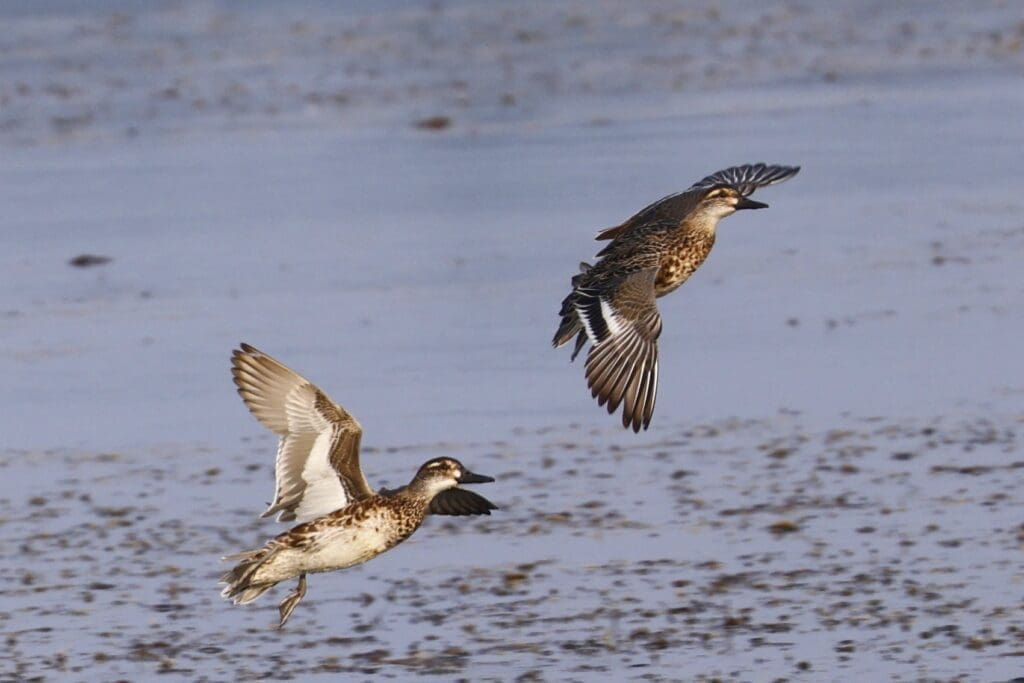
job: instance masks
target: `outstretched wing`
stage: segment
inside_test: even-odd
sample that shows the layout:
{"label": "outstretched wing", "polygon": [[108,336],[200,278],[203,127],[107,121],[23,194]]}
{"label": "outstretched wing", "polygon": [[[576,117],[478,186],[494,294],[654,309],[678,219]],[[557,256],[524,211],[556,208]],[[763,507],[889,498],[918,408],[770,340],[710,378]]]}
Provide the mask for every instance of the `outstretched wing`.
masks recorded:
{"label": "outstretched wing", "polygon": [[261,423],[280,437],[275,469],[276,487],[274,501],[262,516],[278,515],[278,521],[309,521],[373,494],[358,463],[362,429],[357,420],[313,384],[281,363],[244,342],[232,355],[232,374],[240,395],[251,412]]}
{"label": "outstretched wing", "polygon": [[580,320],[592,343],[586,362],[586,375],[589,387],[600,405],[607,405],[610,414],[623,404],[623,426],[630,427],[636,432],[649,426],[656,400],[658,376],[658,358],[657,341],[662,329],[662,322],[656,306],[654,284],[658,268],[649,268],[631,273],[597,290],[579,289],[576,305]]}
{"label": "outstretched wing", "polygon": [[621,224],[600,231],[596,236],[595,240],[611,240],[630,232],[634,229],[654,222],[667,221],[678,223],[696,207],[706,190],[722,185],[727,185],[735,188],[744,196],[749,196],[759,187],[780,183],[796,175],[800,171],[800,166],[767,165],[763,163],[755,163],[727,168],[710,175],[683,191],[665,196],[645,207]]}
{"label": "outstretched wing", "polygon": [[497,506],[478,494],[469,490],[456,487],[445,490],[434,496],[428,508],[429,514],[462,516],[473,515],[490,515],[490,511],[497,509]]}
{"label": "outstretched wing", "polygon": [[717,172],[708,176],[691,186],[690,190],[706,190],[717,186],[726,185],[734,188],[743,196],[748,196],[760,187],[772,185],[782,182],[796,175],[801,170],[799,166],[766,165],[765,163],[757,163],[731,167]]}

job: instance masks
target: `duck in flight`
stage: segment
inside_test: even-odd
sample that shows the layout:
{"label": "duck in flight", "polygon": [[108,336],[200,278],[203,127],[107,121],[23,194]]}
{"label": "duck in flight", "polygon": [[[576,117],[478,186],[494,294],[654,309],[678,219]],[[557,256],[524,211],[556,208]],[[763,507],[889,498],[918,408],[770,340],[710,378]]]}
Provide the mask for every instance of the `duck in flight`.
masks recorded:
{"label": "duck in flight", "polygon": [[473,473],[452,457],[438,457],[424,463],[408,485],[392,490],[372,491],[360,467],[359,454],[362,429],[357,420],[316,386],[281,363],[246,343],[232,355],[232,374],[243,401],[259,422],[280,437],[276,461],[276,490],[273,502],[262,516],[277,515],[278,521],[298,523],[262,547],[223,558],[238,563],[221,577],[222,596],[237,604],[250,603],[279,582],[298,577],[298,585],[279,605],[279,628],[284,626],[297,604],[306,594],[306,574],[342,569],[363,563],[403,542],[421,525],[427,515],[489,515],[497,506],[479,495],[458,485],[491,482],[493,478]]}
{"label": "duck in flight", "polygon": [[552,342],[557,349],[575,338],[573,360],[587,342],[591,344],[585,364],[587,382],[593,397],[612,414],[623,405],[622,424],[636,432],[650,425],[657,393],[659,361],[657,343],[663,324],[655,301],[682,285],[705,260],[713,247],[719,221],[739,210],[767,208],[767,204],[748,198],[758,188],[782,182],[796,175],[801,168],[758,163],[727,168],[706,177],[683,192],[672,194],[652,203],[621,224],[599,232],[596,240],[609,240],[594,264],[580,263],[580,272],[571,279],[572,290],[560,305],[561,322]]}

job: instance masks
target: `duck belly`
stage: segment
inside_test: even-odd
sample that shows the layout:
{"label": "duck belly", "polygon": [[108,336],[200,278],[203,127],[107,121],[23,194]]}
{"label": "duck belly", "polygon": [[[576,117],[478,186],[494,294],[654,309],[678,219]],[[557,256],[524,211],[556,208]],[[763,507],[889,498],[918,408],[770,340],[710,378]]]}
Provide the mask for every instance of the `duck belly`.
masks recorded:
{"label": "duck belly", "polygon": [[390,530],[384,519],[377,520],[369,519],[356,527],[333,530],[325,535],[301,562],[306,567],[306,571],[319,572],[347,568],[364,562],[389,549],[402,540],[394,531]]}

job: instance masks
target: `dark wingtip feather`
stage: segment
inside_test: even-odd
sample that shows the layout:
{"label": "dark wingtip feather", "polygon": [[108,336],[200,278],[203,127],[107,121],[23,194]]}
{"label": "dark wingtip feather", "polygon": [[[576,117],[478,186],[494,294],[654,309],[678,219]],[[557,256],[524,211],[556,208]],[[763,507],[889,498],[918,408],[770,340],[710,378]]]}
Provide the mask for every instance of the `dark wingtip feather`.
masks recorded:
{"label": "dark wingtip feather", "polygon": [[498,507],[485,498],[469,490],[456,487],[437,494],[430,503],[429,510],[430,514],[458,516],[483,515],[490,515],[492,510],[498,509]]}
{"label": "dark wingtip feather", "polygon": [[577,335],[575,344],[574,349],[570,358],[570,362],[574,361],[586,343],[588,338],[585,331],[581,330]]}

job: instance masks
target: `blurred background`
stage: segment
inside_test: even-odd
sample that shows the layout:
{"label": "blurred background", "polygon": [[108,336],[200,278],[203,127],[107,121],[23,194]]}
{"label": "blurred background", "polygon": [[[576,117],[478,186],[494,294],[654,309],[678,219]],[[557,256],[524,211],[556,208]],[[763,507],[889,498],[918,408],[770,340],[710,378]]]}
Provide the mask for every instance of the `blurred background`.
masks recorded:
{"label": "blurred background", "polygon": [[[65,679],[173,677],[214,680],[347,674],[507,680],[861,678],[901,680],[1009,679],[1023,649],[1019,432],[1024,414],[1024,270],[1024,12],[1017,2],[517,2],[449,1],[265,3],[44,0],[0,5],[0,369],[3,378],[0,531],[10,551],[0,558],[0,625],[12,654],[0,675]],[[314,380],[362,421],[371,485],[404,483],[426,457],[448,452],[499,480],[489,492],[503,514],[460,524],[432,521],[406,546],[347,574],[318,577],[285,634],[269,632],[277,597],[243,610],[220,602],[215,591],[219,555],[244,549],[281,529],[254,519],[271,493],[274,438],[248,416],[229,379],[228,354],[244,340]],[[588,397],[582,366],[548,345],[571,274],[598,249],[593,233],[725,166],[758,161],[803,166],[795,180],[757,193],[772,208],[726,219],[709,260],[677,294],[663,301],[659,406],[648,433],[626,433]]]}

